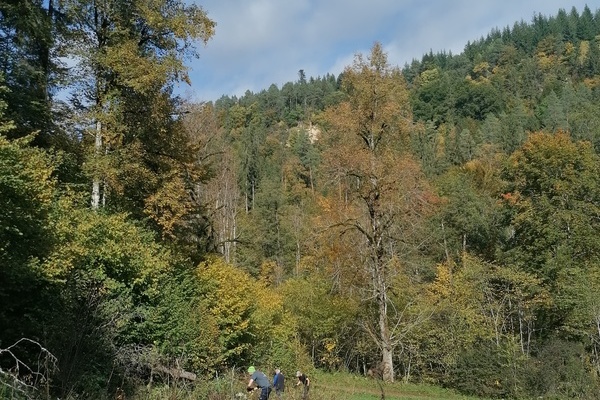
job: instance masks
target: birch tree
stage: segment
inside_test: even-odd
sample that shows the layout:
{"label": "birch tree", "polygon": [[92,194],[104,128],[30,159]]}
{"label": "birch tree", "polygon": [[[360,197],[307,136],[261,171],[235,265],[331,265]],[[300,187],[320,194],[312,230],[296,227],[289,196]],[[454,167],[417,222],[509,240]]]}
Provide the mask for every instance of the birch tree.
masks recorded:
{"label": "birch tree", "polygon": [[[72,104],[79,110],[80,124],[84,129],[85,140],[91,145],[86,169],[92,180],[91,206],[95,209],[106,203],[111,175],[116,175],[115,161],[110,156],[129,139],[126,135],[133,129],[126,122],[134,113],[147,115],[150,123],[157,120],[156,110],[151,107],[152,101],[143,109],[128,109],[127,98],[142,96],[159,98],[170,94],[170,87],[177,81],[189,82],[185,58],[197,56],[196,41],[207,43],[214,33],[214,23],[201,7],[178,0],[135,0],[129,1],[107,0],[66,0],[61,3],[61,12],[67,16],[71,33],[67,42],[67,56],[76,64],[72,69],[73,80],[71,84]],[[172,109],[162,109],[160,117],[164,120],[171,118]]]}
{"label": "birch tree", "polygon": [[343,85],[348,98],[339,105],[326,111],[324,118],[328,127],[325,139],[326,150],[323,158],[332,190],[338,197],[338,206],[331,208],[336,214],[332,225],[340,230],[341,235],[356,235],[356,261],[360,266],[367,281],[368,297],[372,301],[376,310],[376,323],[372,330],[369,324],[364,325],[381,351],[383,378],[387,381],[394,381],[394,350],[408,326],[402,316],[406,312],[395,308],[392,298],[395,282],[400,282],[399,273],[410,269],[409,258],[417,252],[416,240],[423,234],[421,222],[430,207],[433,197],[418,165],[405,149],[412,118],[405,82],[398,68],[390,67],[381,45],[376,42],[366,60],[358,54],[353,65],[345,69]]}

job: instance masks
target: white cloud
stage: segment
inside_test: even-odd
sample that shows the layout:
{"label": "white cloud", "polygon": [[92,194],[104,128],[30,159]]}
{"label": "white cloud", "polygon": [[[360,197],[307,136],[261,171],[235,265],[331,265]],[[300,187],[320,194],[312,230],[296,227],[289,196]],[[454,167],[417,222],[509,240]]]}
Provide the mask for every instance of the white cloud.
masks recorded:
{"label": "white cloud", "polygon": [[307,76],[321,76],[327,73],[339,74],[345,66],[351,65],[355,54],[359,52],[366,53],[375,41],[380,41],[388,53],[390,63],[401,66],[429,52],[450,51],[455,54],[461,53],[467,42],[479,39],[495,28],[503,28],[521,20],[530,22],[534,14],[555,15],[561,7],[569,11],[574,5],[581,13],[586,1],[536,0],[481,0],[476,2],[471,0],[370,0],[295,0],[290,2],[278,0],[206,0],[198,2],[217,23],[216,34],[207,47],[200,49],[200,58],[191,65],[192,89],[197,99],[215,100],[222,95],[241,95],[247,90],[257,92],[274,83],[281,87],[285,82],[298,80],[298,70],[304,69]]}

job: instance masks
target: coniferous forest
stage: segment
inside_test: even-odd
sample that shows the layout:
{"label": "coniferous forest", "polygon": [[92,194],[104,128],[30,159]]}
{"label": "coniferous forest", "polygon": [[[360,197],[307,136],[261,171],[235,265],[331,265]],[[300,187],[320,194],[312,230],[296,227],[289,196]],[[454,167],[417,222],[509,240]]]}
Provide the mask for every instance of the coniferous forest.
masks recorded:
{"label": "coniferous forest", "polygon": [[109,399],[117,393],[140,399],[176,387],[187,392],[214,391],[220,376],[243,375],[249,365],[293,371],[342,371],[357,375],[375,374],[385,381],[427,383],[486,398],[597,398],[600,384],[600,10],[557,10],[556,15],[538,15],[466,44],[462,54],[430,53],[402,67],[391,65],[379,42],[366,54],[358,54],[340,75],[309,77],[300,69],[297,81],[197,105],[173,94],[175,83],[189,81],[185,60],[214,35],[214,23],[202,8],[181,0],[82,1],[17,0],[0,2],[0,398]]}

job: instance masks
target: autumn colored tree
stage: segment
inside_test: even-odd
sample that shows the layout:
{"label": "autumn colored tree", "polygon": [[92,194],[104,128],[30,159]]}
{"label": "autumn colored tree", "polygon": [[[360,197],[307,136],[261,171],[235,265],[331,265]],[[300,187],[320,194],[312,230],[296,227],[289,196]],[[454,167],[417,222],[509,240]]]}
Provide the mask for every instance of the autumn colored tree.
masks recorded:
{"label": "autumn colored tree", "polygon": [[400,340],[397,329],[402,323],[402,313],[393,308],[390,294],[401,265],[408,261],[408,255],[417,251],[415,240],[422,237],[420,218],[430,209],[433,198],[419,167],[406,150],[407,137],[411,124],[411,113],[406,86],[399,69],[389,66],[387,56],[380,44],[376,42],[366,60],[361,54],[356,56],[354,64],[344,71],[343,85],[348,98],[338,106],[326,110],[324,119],[328,127],[324,140],[327,146],[324,157],[331,193],[336,198],[332,227],[339,229],[340,234],[351,234],[359,237],[356,257],[364,270],[363,275],[368,281],[365,298],[372,298],[375,305],[376,329],[368,328],[381,351],[384,380],[394,381],[394,350]]}
{"label": "autumn colored tree", "polygon": [[[184,0],[0,0],[0,129],[0,353],[21,337],[37,341],[58,357],[45,397],[111,398],[116,386],[126,382],[127,398],[208,397],[196,389],[223,380],[201,379],[183,389],[168,371],[176,366],[210,377],[249,362],[288,371],[318,368],[366,373],[373,366],[384,378],[436,382],[482,397],[596,398],[600,360],[600,244],[598,239],[600,191],[599,10],[560,10],[555,18],[535,15],[531,24],[522,21],[467,44],[462,54],[430,52],[401,71],[390,66],[379,43],[367,57],[360,56],[339,76],[312,77],[302,69],[296,81],[207,103],[188,104],[173,94],[176,83],[188,81],[185,63],[214,33],[214,25],[202,8]],[[21,357],[31,365],[37,364],[38,347]],[[6,359],[2,357],[0,375],[7,376]]]}
{"label": "autumn colored tree", "polygon": [[[125,3],[117,1],[92,2],[77,0],[61,2],[60,12],[67,16],[71,32],[65,45],[68,50],[66,55],[77,62],[76,73],[72,77],[74,83],[72,95],[76,109],[81,110],[80,119],[87,141],[91,146],[90,157],[87,164],[87,170],[92,179],[92,207],[97,208],[104,204],[111,189],[109,183],[119,169],[115,158],[123,157],[118,152],[129,144],[136,148],[135,142],[145,143],[145,136],[139,126],[129,126],[128,122],[132,116],[146,115],[158,130],[150,132],[151,138],[158,132],[170,131],[168,122],[176,110],[161,98],[170,94],[169,86],[178,81],[189,81],[184,59],[196,55],[194,44],[196,40],[206,42],[214,33],[214,22],[209,19],[202,8],[179,1],[158,1],[144,0]],[[140,181],[145,179],[143,171],[137,171]],[[127,101],[133,97],[140,101]]]}
{"label": "autumn colored tree", "polygon": [[552,311],[543,315],[546,325],[571,336],[582,337],[589,336],[596,342],[597,332],[591,328],[596,326],[597,317],[596,306],[599,298],[588,290],[597,283],[600,244],[597,233],[600,211],[598,204],[600,197],[600,160],[589,142],[575,142],[565,133],[554,134],[536,133],[530,137],[523,147],[512,155],[506,170],[508,189],[503,196],[509,219],[510,234],[505,243],[503,259],[514,262],[519,268],[539,278],[552,296],[555,306]]}
{"label": "autumn colored tree", "polygon": [[599,166],[598,157],[588,142],[573,142],[567,134],[561,133],[554,135],[539,133],[531,136],[525,145],[511,156],[506,175],[510,183],[504,198],[506,204],[512,212],[510,220],[513,232],[508,241],[509,252],[525,270],[538,274],[549,284],[556,283],[557,272],[564,266],[559,259],[570,263],[597,259],[599,247],[594,234],[597,228],[593,216],[599,214],[595,199],[599,196],[598,170]]}
{"label": "autumn colored tree", "polygon": [[[475,380],[491,371],[512,383],[503,388],[496,387],[489,381],[490,389],[512,391],[514,387],[522,387],[521,377],[514,377],[510,370],[523,368],[525,360],[529,357],[535,345],[534,333],[538,328],[537,316],[540,311],[549,309],[552,304],[548,291],[544,289],[541,280],[533,275],[519,270],[512,266],[501,266],[490,263],[465,253],[458,262],[444,263],[438,266],[435,280],[428,287],[428,299],[435,310],[428,327],[420,338],[419,345],[431,348],[423,353],[430,357],[423,362],[445,377],[441,379],[452,381],[461,380],[466,381]],[[461,366],[461,357],[477,348],[482,343],[486,343],[485,347],[498,349],[489,354],[505,353],[510,354],[513,350],[516,354],[505,359],[511,363],[507,366],[500,362],[491,363],[484,371],[470,371]],[[510,395],[519,395],[516,391]]]}
{"label": "autumn colored tree", "polygon": [[206,213],[204,234],[208,237],[197,237],[192,238],[199,242],[204,242],[206,251],[217,251],[223,255],[227,263],[235,264],[239,221],[238,214],[242,211],[241,200],[242,196],[238,183],[238,170],[236,166],[236,155],[227,136],[223,133],[225,129],[220,124],[216,110],[211,102],[197,105],[191,104],[183,120],[183,126],[194,146],[196,167],[203,171],[202,177],[207,179],[196,179],[192,188],[193,197],[196,203],[200,204]]}
{"label": "autumn colored tree", "polygon": [[[255,279],[248,272],[225,262],[222,258],[211,257],[199,265],[196,272],[195,279],[204,309],[195,311],[208,314],[218,328],[219,334],[217,340],[220,352],[214,355],[221,365],[232,366],[248,362],[272,363],[272,358],[293,368],[296,360],[306,356],[296,337],[296,319],[284,306],[284,296],[270,287],[265,279]],[[280,348],[274,349],[274,342]]]}

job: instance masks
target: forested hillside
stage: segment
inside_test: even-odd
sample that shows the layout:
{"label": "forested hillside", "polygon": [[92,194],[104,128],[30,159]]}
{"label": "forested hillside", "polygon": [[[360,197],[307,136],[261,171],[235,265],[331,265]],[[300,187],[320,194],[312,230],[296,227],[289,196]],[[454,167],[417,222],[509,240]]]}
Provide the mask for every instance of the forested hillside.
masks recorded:
{"label": "forested hillside", "polygon": [[391,65],[381,45],[375,42],[369,54],[359,54],[340,76],[307,77],[301,69],[295,82],[197,105],[173,95],[174,84],[188,80],[185,60],[214,35],[214,24],[203,9],[181,1],[32,1],[0,2],[0,398],[111,398],[122,391],[132,398],[153,398],[168,389],[206,399],[222,376],[241,377],[249,364],[268,372],[279,366],[285,372],[322,370],[374,375],[387,381],[425,382],[488,398],[597,398],[600,382],[600,10],[558,10],[556,16],[537,15],[467,44],[462,54],[430,53],[402,67]]}

